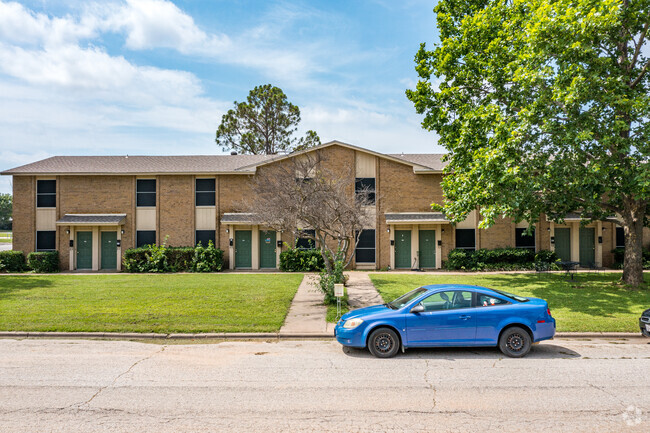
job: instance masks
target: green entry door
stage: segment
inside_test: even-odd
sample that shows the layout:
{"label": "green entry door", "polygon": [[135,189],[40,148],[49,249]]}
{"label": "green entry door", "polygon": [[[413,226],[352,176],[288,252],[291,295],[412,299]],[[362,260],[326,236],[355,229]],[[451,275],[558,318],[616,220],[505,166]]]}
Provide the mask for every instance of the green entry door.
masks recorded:
{"label": "green entry door", "polygon": [[554,233],[555,241],[555,251],[561,261],[571,261],[571,241],[570,228],[556,228]]}
{"label": "green entry door", "polygon": [[436,268],[436,249],[435,230],[419,230],[419,254],[420,268]]}
{"label": "green entry door", "polygon": [[260,268],[277,268],[276,259],[276,231],[260,231],[260,240],[259,238],[260,246],[259,250],[260,256]]}
{"label": "green entry door", "polygon": [[235,233],[235,268],[252,268],[252,232],[249,230],[237,230]]}
{"label": "green entry door", "polygon": [[117,269],[117,232],[105,232],[101,232],[101,269]]}
{"label": "green entry door", "polygon": [[76,233],[77,253],[77,269],[92,269],[92,231],[82,231]]}
{"label": "green entry door", "polygon": [[395,230],[395,268],[411,268],[411,230]]}
{"label": "green entry door", "polygon": [[589,266],[593,266],[595,263],[595,243],[594,238],[595,232],[594,228],[581,227],[579,235],[579,254],[580,266],[586,267]]}

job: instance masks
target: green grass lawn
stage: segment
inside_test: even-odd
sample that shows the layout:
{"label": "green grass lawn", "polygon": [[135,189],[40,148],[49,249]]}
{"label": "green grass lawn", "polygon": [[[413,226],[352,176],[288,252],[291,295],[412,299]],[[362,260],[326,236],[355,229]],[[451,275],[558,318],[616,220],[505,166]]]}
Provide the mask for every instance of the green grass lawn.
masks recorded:
{"label": "green grass lawn", "polygon": [[117,274],[103,275],[0,276],[0,330],[23,331],[146,332],[168,333],[173,332],[272,332],[280,329],[302,278],[302,274],[209,274],[141,275]]}
{"label": "green grass lawn", "polygon": [[[557,323],[557,332],[639,332],[638,320],[642,312],[650,306],[650,289],[629,289],[618,283],[622,274],[606,273],[580,273],[572,281],[559,274],[520,274],[466,275],[399,275],[384,273],[369,275],[384,300],[388,302],[405,293],[422,285],[450,283],[477,285],[499,289],[520,295],[542,298],[548,301],[551,312]],[[650,281],[650,275],[645,273],[645,282]]]}
{"label": "green grass lawn", "polygon": [[12,232],[10,231],[4,231],[0,230],[0,243],[11,243],[12,241]]}

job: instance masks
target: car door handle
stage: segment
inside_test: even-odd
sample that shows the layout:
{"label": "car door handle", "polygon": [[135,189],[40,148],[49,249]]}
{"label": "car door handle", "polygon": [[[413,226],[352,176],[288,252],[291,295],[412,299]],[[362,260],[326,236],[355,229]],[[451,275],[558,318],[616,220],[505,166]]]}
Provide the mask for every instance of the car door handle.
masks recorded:
{"label": "car door handle", "polygon": [[462,320],[467,320],[471,318],[471,316],[469,315],[461,315],[458,317]]}

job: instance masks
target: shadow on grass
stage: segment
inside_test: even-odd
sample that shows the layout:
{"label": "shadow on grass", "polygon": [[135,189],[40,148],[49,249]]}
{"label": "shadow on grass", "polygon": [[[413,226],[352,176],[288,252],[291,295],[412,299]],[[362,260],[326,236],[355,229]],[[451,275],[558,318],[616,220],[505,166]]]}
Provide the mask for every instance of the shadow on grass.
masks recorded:
{"label": "shadow on grass", "polygon": [[[471,347],[463,348],[459,347],[457,348],[415,348],[407,349],[405,353],[399,353],[390,362],[402,360],[419,359],[433,359],[448,360],[452,361],[466,359],[494,359],[507,358],[497,347]],[[546,343],[544,344],[536,344],[532,346],[531,351],[521,360],[532,359],[572,359],[582,357],[579,353],[565,347],[554,344]],[[367,349],[359,349],[342,346],[342,350],[345,355],[354,358],[375,358]]]}
{"label": "shadow on grass", "polygon": [[27,275],[23,276],[2,276],[0,273],[0,300],[21,296],[26,296],[28,291],[52,286],[52,281],[49,277],[35,276],[31,276]]}

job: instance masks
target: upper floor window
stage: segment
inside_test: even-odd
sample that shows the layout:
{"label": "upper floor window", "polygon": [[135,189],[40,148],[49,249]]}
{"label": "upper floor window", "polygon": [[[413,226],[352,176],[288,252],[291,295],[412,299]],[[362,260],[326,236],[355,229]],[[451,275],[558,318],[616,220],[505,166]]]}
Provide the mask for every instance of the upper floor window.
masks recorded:
{"label": "upper floor window", "polygon": [[136,203],[138,207],[156,207],[156,179],[137,179],[136,196]]}
{"label": "upper floor window", "polygon": [[196,179],[195,186],[195,206],[215,206],[215,197],[216,187],[215,178],[209,179]]}
{"label": "upper floor window", "polygon": [[42,208],[51,208],[56,207],[56,180],[37,180],[37,207]]}
{"label": "upper floor window", "polygon": [[625,248],[625,244],[624,231],[623,227],[616,227],[616,243],[615,247],[618,248]]}
{"label": "upper floor window", "polygon": [[515,228],[515,244],[516,248],[520,248],[535,249],[535,231],[533,228],[530,234],[526,233],[527,228]]}
{"label": "upper floor window", "polygon": [[456,239],[456,249],[466,249],[473,250],[476,248],[475,229],[455,229]]}
{"label": "upper floor window", "polygon": [[376,193],[375,184],[375,178],[355,178],[355,195],[360,198],[363,196],[371,204],[375,204],[375,191]]}

